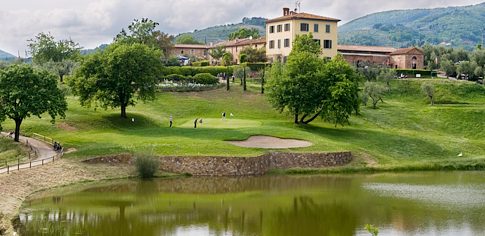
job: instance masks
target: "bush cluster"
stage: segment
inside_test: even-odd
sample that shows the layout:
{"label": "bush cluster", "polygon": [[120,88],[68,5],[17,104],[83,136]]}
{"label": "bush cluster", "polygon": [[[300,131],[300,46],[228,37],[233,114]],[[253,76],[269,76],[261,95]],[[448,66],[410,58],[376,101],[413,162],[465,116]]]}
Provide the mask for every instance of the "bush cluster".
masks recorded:
{"label": "bush cluster", "polygon": [[150,178],[154,177],[158,169],[160,164],[158,159],[155,157],[150,156],[146,155],[140,155],[136,157],[135,161],[135,165],[138,173],[141,178]]}
{"label": "bush cluster", "polygon": [[422,77],[431,77],[431,76],[435,77],[437,76],[437,72],[436,71],[412,69],[395,69],[397,76],[399,76],[402,74],[412,78],[416,77],[416,74],[421,74]]}
{"label": "bush cluster", "polygon": [[225,73],[230,76],[232,76],[234,68],[231,66],[227,67],[221,66],[212,66],[200,67],[186,66],[182,67],[178,66],[174,66],[170,67],[164,67],[161,71],[162,75],[169,75],[176,74],[186,76],[194,76],[197,74],[204,73],[208,73],[214,76],[216,76],[221,73]]}
{"label": "bush cluster", "polygon": [[186,76],[178,74],[171,74],[166,76],[161,79],[171,81],[177,83],[187,84],[190,83],[206,85],[215,85],[219,83],[219,81],[217,77],[209,73],[200,73],[193,76]]}
{"label": "bush cluster", "polygon": [[205,60],[204,61],[200,61],[194,62],[193,61],[192,66],[199,67],[206,67],[210,65],[209,61]]}

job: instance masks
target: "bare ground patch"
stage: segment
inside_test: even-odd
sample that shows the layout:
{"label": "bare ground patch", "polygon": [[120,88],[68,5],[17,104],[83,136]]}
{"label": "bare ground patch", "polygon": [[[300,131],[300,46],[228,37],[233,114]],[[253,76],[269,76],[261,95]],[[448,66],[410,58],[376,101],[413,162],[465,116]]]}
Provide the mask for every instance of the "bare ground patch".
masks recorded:
{"label": "bare ground patch", "polygon": [[63,122],[62,123],[58,123],[57,126],[59,128],[66,131],[76,131],[77,129],[77,128],[67,123]]}
{"label": "bare ground patch", "polygon": [[252,136],[248,139],[243,141],[227,141],[232,144],[240,147],[253,148],[278,149],[299,148],[312,146],[313,144],[311,142],[302,140],[292,139],[284,139],[268,136]]}

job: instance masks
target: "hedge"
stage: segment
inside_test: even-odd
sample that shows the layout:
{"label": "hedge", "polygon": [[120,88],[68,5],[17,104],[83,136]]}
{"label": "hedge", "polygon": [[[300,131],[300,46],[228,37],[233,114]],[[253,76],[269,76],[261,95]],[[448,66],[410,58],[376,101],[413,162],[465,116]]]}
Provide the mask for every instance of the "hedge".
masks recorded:
{"label": "hedge", "polygon": [[194,62],[193,61],[192,66],[197,67],[206,67],[210,65],[209,61],[205,60],[204,61],[200,61]]}
{"label": "hedge", "polygon": [[205,85],[214,85],[219,83],[219,80],[214,76],[208,73],[199,73],[192,77],[193,76],[187,76],[176,74],[172,74],[162,77],[162,80],[168,80],[174,82],[187,84],[188,83],[193,83]]}
{"label": "hedge", "polygon": [[182,67],[178,66],[174,66],[172,67],[166,67],[162,68],[161,72],[164,76],[168,75],[175,74],[186,76],[193,76],[197,74],[204,73],[208,73],[214,76],[216,76],[221,73],[225,73],[230,76],[233,74],[234,67],[230,66],[229,67],[219,66],[196,67],[190,66],[184,66]]}
{"label": "hedge", "polygon": [[437,72],[435,71],[427,70],[409,69],[395,69],[396,73],[399,77],[402,74],[407,76],[410,77],[416,77],[417,74],[419,74],[423,77],[435,77],[437,76]]}

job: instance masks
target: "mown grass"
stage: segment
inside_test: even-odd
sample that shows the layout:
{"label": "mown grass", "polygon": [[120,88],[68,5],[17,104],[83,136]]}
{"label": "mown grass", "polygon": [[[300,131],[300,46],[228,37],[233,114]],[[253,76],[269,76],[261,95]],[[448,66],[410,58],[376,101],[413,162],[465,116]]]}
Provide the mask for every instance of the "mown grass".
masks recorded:
{"label": "mown grass", "polygon": [[[441,80],[425,80],[434,82],[437,89],[437,105],[430,106],[425,96],[421,95],[420,86],[423,80],[400,80],[391,82],[391,90],[377,110],[362,106],[361,115],[351,118],[351,126],[337,127],[319,120],[307,126],[299,126],[292,124],[290,115],[273,110],[264,95],[259,94],[259,90],[254,86],[247,92],[243,92],[238,82],[231,85],[231,91],[227,92],[224,88],[216,90],[196,93],[160,93],[154,101],[128,109],[130,119],[120,119],[118,110],[105,110],[81,107],[75,97],[68,97],[69,109],[65,120],[59,120],[56,125],[50,125],[48,116],[42,119],[32,118],[26,120],[22,127],[24,135],[35,132],[58,139],[68,148],[76,148],[77,152],[66,155],[73,158],[82,158],[103,155],[125,153],[150,152],[159,155],[204,156],[210,155],[229,156],[257,156],[269,150],[236,147],[224,141],[229,140],[243,140],[253,135],[262,135],[309,140],[313,143],[312,147],[278,151],[311,152],[352,151],[357,158],[350,168],[360,168],[372,163],[372,168],[393,169],[399,167],[413,169],[447,169],[447,165],[465,163],[463,169],[470,165],[482,168],[485,161],[485,140],[482,136],[485,132],[485,88],[479,85]],[[203,123],[196,129],[192,128],[195,118],[203,118]],[[169,128],[169,115],[174,116],[174,128]],[[13,129],[12,122],[6,122],[3,127]],[[221,119],[221,112],[226,112],[227,120]],[[463,153],[463,157],[458,157],[458,153]]]}

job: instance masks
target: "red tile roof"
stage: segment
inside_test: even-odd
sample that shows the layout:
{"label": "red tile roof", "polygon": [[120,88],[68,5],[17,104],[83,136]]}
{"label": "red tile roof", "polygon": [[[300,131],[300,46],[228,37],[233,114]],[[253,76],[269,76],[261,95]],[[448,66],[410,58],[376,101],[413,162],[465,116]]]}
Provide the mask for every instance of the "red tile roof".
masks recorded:
{"label": "red tile roof", "polygon": [[208,49],[209,47],[208,45],[198,44],[176,44],[175,43],[174,48],[180,48],[197,49]]}
{"label": "red tile roof", "polygon": [[373,46],[369,46],[349,45],[338,45],[338,51],[348,51],[367,52],[387,53],[391,53],[395,51],[396,51],[396,49],[391,47],[385,47]]}
{"label": "red tile roof", "polygon": [[422,50],[415,47],[411,47],[409,48],[404,48],[398,49],[390,54],[393,55],[399,55],[408,54],[413,51],[416,50],[420,53],[423,54],[425,53]]}
{"label": "red tile roof", "polygon": [[339,19],[321,16],[316,15],[302,12],[303,13],[291,13],[288,15],[272,19],[266,21],[266,23],[270,23],[284,21],[288,20],[305,19],[312,20],[331,21],[337,22],[341,21]]}

